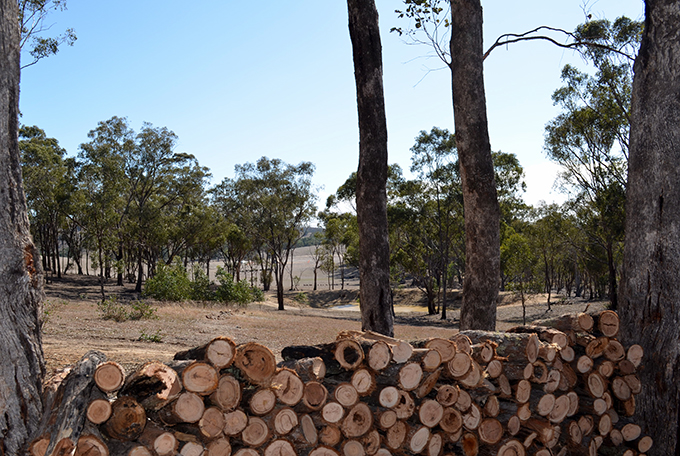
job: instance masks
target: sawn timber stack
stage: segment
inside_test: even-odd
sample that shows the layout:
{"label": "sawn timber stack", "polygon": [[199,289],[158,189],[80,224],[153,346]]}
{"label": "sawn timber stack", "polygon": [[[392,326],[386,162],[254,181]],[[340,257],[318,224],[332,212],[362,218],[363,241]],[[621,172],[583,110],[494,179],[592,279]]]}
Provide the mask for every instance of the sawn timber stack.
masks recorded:
{"label": "sawn timber stack", "polygon": [[609,455],[644,456],[653,444],[634,420],[635,396],[643,388],[636,374],[643,360],[641,346],[623,347],[617,339],[619,319],[615,312],[605,311],[595,315],[569,315],[504,332],[467,331],[454,334],[450,339],[437,338],[409,343],[369,332],[342,332],[334,342],[322,345],[286,347],[281,354],[284,360],[277,366],[273,353],[265,346],[252,342],[237,346],[229,337],[219,337],[200,347],[176,354],[174,362],[168,365],[151,361],[126,376],[122,367],[99,352],[89,352],[77,365],[50,380],[44,392],[45,414],[40,431],[28,448],[32,456],[177,456],[388,456],[400,454],[485,456],[535,456],[596,455],[606,448]]}

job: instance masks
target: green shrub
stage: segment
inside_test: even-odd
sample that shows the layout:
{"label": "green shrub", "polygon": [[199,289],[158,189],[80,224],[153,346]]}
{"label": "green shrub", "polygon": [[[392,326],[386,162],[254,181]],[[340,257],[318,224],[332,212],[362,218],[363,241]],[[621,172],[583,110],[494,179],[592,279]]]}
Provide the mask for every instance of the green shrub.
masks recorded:
{"label": "green shrub", "polygon": [[245,306],[249,303],[257,300],[260,301],[264,299],[263,291],[250,286],[246,280],[242,280],[238,282],[234,281],[232,276],[222,268],[218,267],[216,277],[219,283],[216,290],[216,297],[218,301],[225,302],[231,302],[236,303],[241,306]]}
{"label": "green shrub", "polygon": [[158,330],[154,333],[150,333],[148,334],[144,332],[141,333],[139,338],[137,339],[140,341],[155,343],[162,343],[163,341],[162,337],[161,330]]}
{"label": "green shrub", "polygon": [[186,270],[178,260],[173,265],[169,266],[162,263],[159,265],[154,276],[146,281],[143,294],[158,300],[171,301],[182,301],[191,299],[192,295],[192,284],[189,278]]}
{"label": "green shrub", "polygon": [[130,309],[128,315],[128,319],[133,320],[140,320],[159,319],[156,313],[157,309],[150,304],[146,303],[142,301],[133,301],[130,306]]}
{"label": "green shrub", "polygon": [[194,265],[193,272],[193,280],[191,283],[191,299],[197,301],[210,301],[215,299],[215,294],[212,288],[212,283],[203,269],[199,265]]}
{"label": "green shrub", "polygon": [[97,310],[103,320],[112,320],[118,322],[123,322],[129,319],[129,313],[125,305],[119,302],[117,296],[113,296],[99,302],[97,305]]}
{"label": "green shrub", "polygon": [[118,322],[122,322],[130,320],[157,319],[158,317],[156,314],[157,309],[153,307],[149,304],[141,301],[135,301],[130,304],[126,304],[119,302],[117,296],[112,296],[102,301],[97,304],[97,309],[102,319],[107,320],[112,320]]}
{"label": "green shrub", "polygon": [[304,292],[299,292],[293,299],[297,302],[302,304],[307,303],[308,299],[308,297],[306,293]]}

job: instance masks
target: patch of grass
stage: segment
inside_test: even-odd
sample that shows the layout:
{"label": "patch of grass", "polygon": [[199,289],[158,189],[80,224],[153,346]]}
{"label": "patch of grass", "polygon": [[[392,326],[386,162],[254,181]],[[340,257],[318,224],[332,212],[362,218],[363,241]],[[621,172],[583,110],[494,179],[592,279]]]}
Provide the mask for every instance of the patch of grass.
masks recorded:
{"label": "patch of grass", "polygon": [[163,337],[161,333],[161,330],[158,330],[154,333],[147,333],[143,331],[142,332],[137,340],[140,341],[154,343],[162,343],[163,341]]}
{"label": "patch of grass", "polygon": [[97,310],[103,320],[112,320],[118,322],[122,322],[130,320],[157,319],[158,317],[156,314],[157,309],[153,307],[149,304],[142,301],[134,301],[130,304],[126,304],[119,302],[117,296],[112,296],[102,301],[97,304]]}

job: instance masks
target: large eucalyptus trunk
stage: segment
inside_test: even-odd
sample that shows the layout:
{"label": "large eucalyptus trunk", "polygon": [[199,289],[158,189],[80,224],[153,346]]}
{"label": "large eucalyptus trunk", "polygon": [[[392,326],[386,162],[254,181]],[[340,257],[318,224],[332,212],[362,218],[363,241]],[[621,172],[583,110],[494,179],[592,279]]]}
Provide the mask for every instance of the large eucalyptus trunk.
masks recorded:
{"label": "large eucalyptus trunk", "polygon": [[460,167],[464,204],[466,247],[466,259],[460,322],[460,329],[494,330],[496,322],[496,308],[500,279],[500,211],[497,196],[488,130],[483,73],[482,8],[479,0],[451,0],[451,64],[455,131]]}
{"label": "large eucalyptus trunk", "polygon": [[628,176],[623,277],[620,283],[619,307],[622,320],[622,335],[626,344],[637,343],[645,349],[644,367],[639,375],[644,388],[637,400],[637,420],[654,440],[654,447],[649,455],[679,455],[680,362],[680,252],[680,0],[647,0],[644,32],[640,50],[634,66],[635,74],[633,88]]}
{"label": "large eucalyptus trunk", "polygon": [[19,28],[17,4],[16,0],[0,0],[0,209],[0,293],[0,346],[2,350],[0,357],[0,454],[11,456],[22,454],[25,443],[37,427],[42,414],[41,394],[44,365],[39,322],[42,308],[43,278],[39,254],[32,241],[22,181],[18,140],[18,111],[20,68]]}
{"label": "large eucalyptus trunk", "polygon": [[362,329],[375,331],[389,336],[393,335],[392,299],[389,283],[389,246],[387,224],[387,209],[386,185],[388,168],[387,149],[387,131],[383,89],[381,44],[378,21],[378,14],[374,0],[348,0],[349,27],[353,50],[360,136],[356,199],[360,246],[360,303],[362,319]]}

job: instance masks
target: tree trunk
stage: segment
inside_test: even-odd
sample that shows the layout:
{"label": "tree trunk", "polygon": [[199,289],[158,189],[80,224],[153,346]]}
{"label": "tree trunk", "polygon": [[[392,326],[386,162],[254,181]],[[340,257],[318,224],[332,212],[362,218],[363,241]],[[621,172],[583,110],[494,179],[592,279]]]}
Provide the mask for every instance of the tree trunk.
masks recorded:
{"label": "tree trunk", "polygon": [[619,304],[622,320],[622,337],[626,344],[638,343],[645,349],[645,363],[638,376],[645,387],[636,403],[638,421],[654,440],[654,449],[650,454],[666,455],[677,454],[680,449],[678,441],[680,398],[680,314],[677,309],[680,298],[680,283],[677,278],[680,267],[680,242],[678,228],[680,221],[680,160],[678,149],[680,138],[680,0],[646,0],[645,25],[640,51],[636,60],[631,120],[629,170],[627,196],[623,277],[620,284]]}
{"label": "tree trunk", "polygon": [[388,166],[387,141],[387,131],[383,89],[381,44],[377,11],[374,0],[348,0],[349,27],[353,50],[360,137],[356,198],[360,245],[360,303],[363,329],[375,331],[388,336],[393,336],[392,300],[389,284],[389,249],[386,202],[386,186]]}
{"label": "tree trunk", "polygon": [[496,305],[500,276],[500,211],[497,197],[488,131],[483,73],[482,10],[480,0],[451,0],[452,33],[451,38],[451,65],[455,131],[462,183],[464,203],[466,246],[466,261],[460,322],[460,330],[477,329],[494,330],[496,321]]}
{"label": "tree trunk", "polygon": [[0,453],[6,456],[22,455],[25,443],[39,425],[42,414],[41,394],[44,365],[39,321],[42,310],[43,288],[43,276],[38,252],[32,241],[22,180],[20,155],[18,143],[18,119],[20,60],[18,10],[16,0],[0,0],[0,208],[0,265],[0,281],[2,288],[0,295],[0,330],[3,354],[0,368]]}

